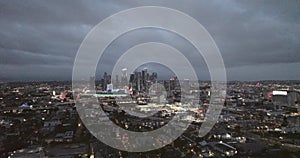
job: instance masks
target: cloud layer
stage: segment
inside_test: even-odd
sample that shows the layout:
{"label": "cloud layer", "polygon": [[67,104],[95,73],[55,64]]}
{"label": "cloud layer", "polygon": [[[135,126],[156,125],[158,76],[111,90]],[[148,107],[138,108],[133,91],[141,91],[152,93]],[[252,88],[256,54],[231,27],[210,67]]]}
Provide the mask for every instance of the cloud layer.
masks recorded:
{"label": "cloud layer", "polygon": [[[40,0],[22,1],[12,0],[8,1],[0,0],[0,67],[0,81],[31,80],[71,80],[72,68],[77,50],[87,33],[98,23],[105,18],[119,11],[133,7],[148,5],[170,7],[184,12],[193,17],[205,26],[216,42],[223,56],[227,71],[229,80],[241,80],[284,79],[299,80],[300,54],[300,1],[296,0],[283,1],[279,0],[260,1],[236,0],[227,1],[217,0],[208,1],[196,0],[185,1],[177,0],[147,1],[131,0],[114,1],[110,0],[92,1],[79,1],[75,0],[63,1],[46,1]],[[143,29],[134,31],[124,35],[114,42],[106,51],[104,56],[105,61],[99,64],[99,74],[110,69],[121,53],[125,51],[132,46],[143,42],[158,41],[175,46],[192,60],[195,59],[195,50],[190,44],[180,37],[164,30]],[[208,73],[204,62],[200,56],[192,63],[197,68],[200,78],[204,80],[209,79]]]}

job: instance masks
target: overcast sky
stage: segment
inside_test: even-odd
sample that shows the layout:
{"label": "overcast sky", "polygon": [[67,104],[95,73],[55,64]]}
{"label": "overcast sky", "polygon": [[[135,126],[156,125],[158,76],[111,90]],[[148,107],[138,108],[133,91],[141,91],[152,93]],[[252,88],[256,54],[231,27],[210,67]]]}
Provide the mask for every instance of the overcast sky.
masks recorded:
{"label": "overcast sky", "polygon": [[[188,14],[200,22],[209,32],[218,46],[223,57],[227,73],[228,80],[300,80],[300,0],[271,0],[267,1],[245,0],[211,0],[207,1],[197,0],[149,0],[145,1],[139,0],[98,0],[92,1],[86,0],[82,1],[72,0],[30,0],[26,1],[14,0],[0,0],[0,81],[35,80],[70,80],[72,75],[72,68],[77,51],[84,38],[93,27],[105,18],[119,11],[133,7],[149,5],[154,6],[162,6],[176,9]],[[100,61],[98,70],[100,74],[105,71],[110,71],[113,65],[121,54],[134,45],[151,41],[157,41],[172,45],[183,52],[189,59],[193,60],[196,50],[185,40],[170,32],[156,29],[141,29],[124,34],[110,45],[105,52],[104,61]],[[200,79],[205,80],[209,79],[204,63],[199,56],[199,61],[192,61]]]}

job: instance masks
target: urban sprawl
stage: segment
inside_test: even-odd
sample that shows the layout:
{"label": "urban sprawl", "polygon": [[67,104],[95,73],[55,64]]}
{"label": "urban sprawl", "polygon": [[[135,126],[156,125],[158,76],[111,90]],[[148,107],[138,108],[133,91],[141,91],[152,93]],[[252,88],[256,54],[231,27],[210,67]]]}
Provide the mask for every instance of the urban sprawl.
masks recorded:
{"label": "urban sprawl", "polygon": [[[82,88],[73,90],[71,81],[27,82],[0,83],[0,157],[27,157],[31,158],[40,157],[109,157],[113,158],[118,157],[126,158],[135,157],[147,158],[158,157],[191,157],[195,158],[212,157],[298,157],[300,153],[300,81],[228,81],[222,102],[223,108],[218,120],[209,133],[202,137],[198,135],[202,123],[206,121],[206,114],[211,104],[212,86],[211,81],[192,81],[188,79],[179,80],[175,75],[166,80],[159,79],[156,72],[149,73],[147,69],[128,74],[125,67],[120,74],[113,77],[106,73],[100,77],[90,77],[89,81],[83,82]],[[190,121],[191,123],[183,134],[171,143],[166,145],[162,148],[145,152],[129,152],[116,149],[96,139],[100,136],[122,139],[122,143],[117,145],[129,146],[142,144],[130,144],[128,138],[116,128],[111,132],[105,128],[101,128],[96,132],[87,130],[91,127],[96,126],[100,123],[103,125],[113,123],[122,129],[139,132],[147,132],[156,130],[163,127],[176,116],[184,113],[190,114],[181,116],[181,121]],[[94,99],[98,101],[95,103],[90,101]]]}

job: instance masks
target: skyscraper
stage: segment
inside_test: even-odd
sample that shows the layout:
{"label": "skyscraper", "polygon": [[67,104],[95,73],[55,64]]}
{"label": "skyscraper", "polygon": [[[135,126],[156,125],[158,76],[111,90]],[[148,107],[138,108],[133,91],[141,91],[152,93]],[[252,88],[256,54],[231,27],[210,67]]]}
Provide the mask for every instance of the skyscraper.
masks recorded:
{"label": "skyscraper", "polygon": [[148,77],[147,68],[144,68],[142,71],[142,72],[141,76],[142,74],[141,79],[141,89],[144,93],[145,92],[148,90],[148,86],[147,82],[148,84],[147,80],[148,82]]}
{"label": "skyscraper", "polygon": [[114,86],[115,88],[119,88],[119,77],[120,76],[116,75]]}
{"label": "skyscraper", "polygon": [[101,84],[102,90],[106,90],[107,89],[107,85],[110,84],[111,84],[111,75],[109,75],[105,72],[102,79],[101,80]]}
{"label": "skyscraper", "polygon": [[121,88],[125,88],[123,87],[128,86],[127,70],[127,68],[123,68],[122,70],[121,83]]}

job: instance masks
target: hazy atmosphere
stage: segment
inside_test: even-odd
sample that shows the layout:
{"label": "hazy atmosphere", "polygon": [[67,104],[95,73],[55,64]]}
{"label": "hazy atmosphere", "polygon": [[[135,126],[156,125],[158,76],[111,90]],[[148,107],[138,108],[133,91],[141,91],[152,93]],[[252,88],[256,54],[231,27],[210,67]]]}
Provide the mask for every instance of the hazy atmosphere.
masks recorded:
{"label": "hazy atmosphere", "polygon": [[[220,0],[204,1],[194,0],[188,1],[174,0],[152,1],[129,0],[115,1],[110,0],[92,1],[80,1],[74,0],[58,1],[30,0],[32,1],[0,0],[0,63],[1,67],[0,74],[0,81],[21,81],[44,80],[71,80],[73,63],[78,49],[85,36],[94,26],[107,17],[122,10],[145,5],[170,7],[186,13],[200,22],[209,32],[218,46],[223,57],[227,72],[228,80],[299,80],[300,54],[300,1],[296,0],[284,1],[275,0],[263,1],[248,0],[224,1]],[[118,56],[134,45],[144,42],[157,41],[175,46],[191,59],[195,50],[189,43],[176,35],[163,30],[142,29],[133,31],[125,34],[111,44],[105,52],[105,60],[100,64],[98,69],[100,74],[111,69]],[[194,67],[197,67],[199,79],[205,80],[209,79],[204,61],[192,61]]]}

